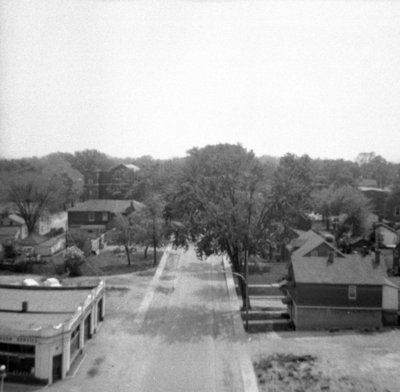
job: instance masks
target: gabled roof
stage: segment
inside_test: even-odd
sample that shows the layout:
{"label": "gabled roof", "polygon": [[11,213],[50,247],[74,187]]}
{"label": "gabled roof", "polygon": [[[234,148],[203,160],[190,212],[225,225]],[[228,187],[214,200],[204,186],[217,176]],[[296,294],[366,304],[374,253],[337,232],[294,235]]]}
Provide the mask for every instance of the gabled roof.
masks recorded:
{"label": "gabled roof", "polygon": [[378,222],[375,224],[375,228],[381,227],[386,229],[394,233],[397,233],[395,229],[386,224],[382,222]]}
{"label": "gabled roof", "polygon": [[115,214],[119,214],[126,213],[130,209],[136,210],[136,211],[140,210],[145,206],[141,203],[133,200],[110,200],[96,199],[92,199],[78,204],[73,207],[69,208],[68,211],[93,212],[111,212]]}
{"label": "gabled roof", "polygon": [[383,260],[378,264],[375,263],[375,255],[363,257],[359,255],[346,255],[346,257],[334,257],[334,261],[330,263],[326,257],[293,257],[291,263],[296,283],[326,284],[383,285],[387,276],[385,264]]}
{"label": "gabled roof", "polygon": [[326,241],[323,237],[311,230],[309,230],[302,235],[298,238],[293,241],[294,253],[293,251],[292,256],[304,256],[321,245],[323,244],[327,246],[334,252],[339,256],[344,257],[344,255],[337,249],[333,245]]}

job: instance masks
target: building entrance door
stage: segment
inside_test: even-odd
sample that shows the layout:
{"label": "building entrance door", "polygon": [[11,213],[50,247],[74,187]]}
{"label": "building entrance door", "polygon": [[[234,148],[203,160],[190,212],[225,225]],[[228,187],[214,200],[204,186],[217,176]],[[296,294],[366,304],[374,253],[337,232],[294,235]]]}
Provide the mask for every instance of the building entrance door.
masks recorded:
{"label": "building entrance door", "polygon": [[62,377],[62,354],[58,354],[60,355],[53,356],[53,362],[52,377],[52,381],[53,383],[61,379]]}

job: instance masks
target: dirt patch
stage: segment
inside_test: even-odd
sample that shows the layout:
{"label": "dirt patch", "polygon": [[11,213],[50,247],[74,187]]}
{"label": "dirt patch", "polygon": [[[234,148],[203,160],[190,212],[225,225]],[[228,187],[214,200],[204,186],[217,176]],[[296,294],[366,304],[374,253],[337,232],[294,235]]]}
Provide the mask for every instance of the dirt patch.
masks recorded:
{"label": "dirt patch", "polygon": [[395,392],[399,390],[400,380],[400,374],[397,369],[400,358],[398,350],[400,343],[400,331],[394,329],[371,333],[362,333],[358,331],[341,331],[334,333],[323,331],[295,331],[252,334],[249,340],[249,347],[260,385],[260,392],[293,391],[382,392]]}
{"label": "dirt patch", "polygon": [[372,392],[383,391],[370,380],[361,380],[353,376],[341,376],[337,377],[330,375],[323,374],[318,365],[318,359],[310,355],[275,354],[270,356],[262,358],[254,364],[255,369],[261,391],[265,391],[272,392],[277,391],[290,392],[294,391],[299,392],[341,391],[348,392]]}

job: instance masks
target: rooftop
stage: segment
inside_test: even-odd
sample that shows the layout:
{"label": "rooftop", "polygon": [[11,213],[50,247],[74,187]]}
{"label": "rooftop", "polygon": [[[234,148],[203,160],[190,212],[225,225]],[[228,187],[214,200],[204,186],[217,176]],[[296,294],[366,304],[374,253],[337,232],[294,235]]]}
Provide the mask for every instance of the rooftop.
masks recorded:
{"label": "rooftop", "polygon": [[120,213],[124,213],[133,206],[133,210],[138,210],[142,209],[144,205],[142,203],[132,200],[113,200],[95,199],[91,199],[84,202],[78,204],[73,207],[69,208],[68,211],[74,211],[97,212],[112,212],[116,214]]}
{"label": "rooftop", "polygon": [[294,252],[293,250],[292,256],[304,256],[322,244],[326,244],[329,247],[340,257],[344,257],[344,255],[330,243],[326,241],[323,237],[312,230],[302,233],[299,238],[295,239],[293,242],[293,246]]}
{"label": "rooftop", "polygon": [[5,227],[0,227],[0,237],[15,237],[19,229],[19,227],[17,226],[7,226]]}
{"label": "rooftop", "polygon": [[[69,322],[78,309],[93,298],[96,286],[92,285],[88,286],[66,286],[58,287],[38,286],[0,285],[0,328],[35,331],[43,328],[54,327],[62,323]],[[27,301],[27,311],[22,313],[22,303]]]}
{"label": "rooftop", "polygon": [[364,257],[357,255],[346,255],[346,257],[334,257],[334,262],[328,262],[328,258],[324,257],[294,257],[291,262],[296,283],[334,284],[383,285],[387,276],[385,264],[383,260],[378,264],[375,263],[375,255],[371,255]]}

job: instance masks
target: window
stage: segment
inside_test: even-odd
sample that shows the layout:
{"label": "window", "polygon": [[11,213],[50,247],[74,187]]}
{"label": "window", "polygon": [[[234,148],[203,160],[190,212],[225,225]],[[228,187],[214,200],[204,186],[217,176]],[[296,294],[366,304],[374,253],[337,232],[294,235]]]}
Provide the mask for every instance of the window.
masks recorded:
{"label": "window", "polygon": [[396,216],[400,216],[400,207],[395,207],[394,215]]}
{"label": "window", "polygon": [[88,180],[88,185],[93,185],[93,180],[94,179],[90,178]]}
{"label": "window", "polygon": [[348,298],[351,300],[355,300],[357,296],[357,290],[356,286],[352,285],[350,287],[349,285],[348,292]]}
{"label": "window", "polygon": [[95,220],[95,213],[93,212],[89,212],[89,220],[90,222],[94,222]]}
{"label": "window", "polygon": [[318,250],[314,250],[313,251],[312,250],[310,254],[311,256],[312,257],[318,257]]}
{"label": "window", "polygon": [[108,220],[108,212],[102,212],[102,220],[103,222],[107,222]]}
{"label": "window", "polygon": [[72,331],[71,335],[70,346],[70,353],[71,357],[79,350],[80,340],[80,325],[79,325]]}

